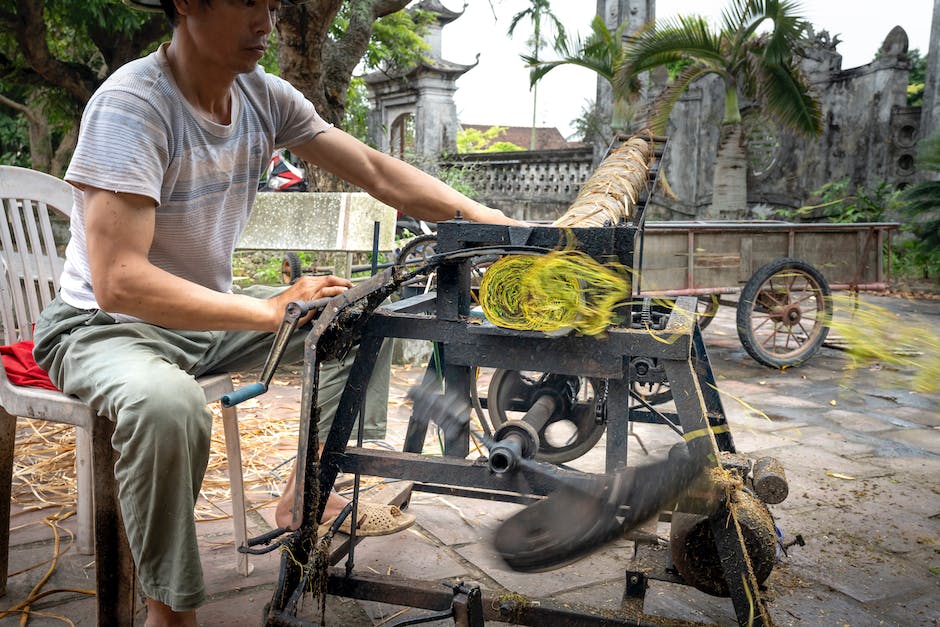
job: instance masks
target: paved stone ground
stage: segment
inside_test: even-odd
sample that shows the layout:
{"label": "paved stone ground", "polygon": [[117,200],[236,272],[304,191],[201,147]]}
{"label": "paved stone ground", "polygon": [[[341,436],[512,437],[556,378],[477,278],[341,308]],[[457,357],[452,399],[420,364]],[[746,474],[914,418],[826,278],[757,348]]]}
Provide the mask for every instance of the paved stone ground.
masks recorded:
{"label": "paved stone ground", "polygon": [[[910,392],[911,372],[875,366],[849,372],[846,353],[828,346],[804,367],[779,372],[759,366],[742,350],[734,330],[734,310],[724,306],[704,336],[738,450],[753,457],[772,455],[784,462],[790,484],[790,498],[771,509],[787,539],[800,533],[807,545],[789,548],[766,583],[765,596],[775,622],[782,625],[940,625],[940,395]],[[624,570],[631,567],[632,543],[624,539],[566,568],[536,575],[513,573],[500,562],[489,541],[493,528],[519,507],[415,492],[409,505],[419,524],[396,536],[363,541],[354,553],[357,572],[437,580],[474,580],[488,592],[508,592],[613,610],[620,608]],[[277,577],[277,556],[253,558],[254,571],[247,579],[234,573],[229,520],[199,523],[202,562],[212,600],[199,612],[200,625],[257,625]],[[0,605],[6,608],[23,599],[44,575],[54,548],[49,528],[35,523],[44,513],[16,512],[13,529],[9,592]],[[685,586],[653,582],[646,598],[646,613],[729,626],[736,623],[732,603]],[[336,625],[378,625],[417,616],[424,611],[330,597],[326,623]],[[94,599],[74,592],[60,592],[34,603],[32,625],[64,624],[50,615],[65,616],[76,625],[94,624]],[[900,315],[894,324],[918,325],[927,332],[940,334],[940,301],[866,296],[866,301],[886,306]],[[64,552],[44,589],[93,588],[91,557]],[[420,369],[395,368],[388,441],[393,447],[401,444],[409,409],[403,394],[421,375]],[[676,441],[667,429],[639,424],[629,446],[632,463],[643,461],[642,443],[654,457]],[[299,392],[295,379],[287,377],[260,402],[269,412],[295,413]],[[603,439],[595,449],[571,465],[596,472],[603,464]],[[251,535],[268,530],[272,523],[271,506],[250,513]],[[0,618],[0,625],[14,625],[19,617]],[[661,523],[656,532],[668,538],[668,526]]]}

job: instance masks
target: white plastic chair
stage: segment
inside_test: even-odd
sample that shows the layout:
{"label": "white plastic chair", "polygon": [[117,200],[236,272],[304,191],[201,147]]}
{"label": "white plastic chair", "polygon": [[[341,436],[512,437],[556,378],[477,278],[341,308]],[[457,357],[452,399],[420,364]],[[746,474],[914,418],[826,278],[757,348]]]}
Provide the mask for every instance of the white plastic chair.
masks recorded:
{"label": "white plastic chair", "polygon": [[[0,363],[0,529],[9,529],[12,468],[17,415],[76,426],[77,523],[76,546],[80,553],[95,553],[99,572],[99,620],[103,603],[100,576],[119,579],[111,585],[127,585],[116,576],[117,564],[101,565],[123,549],[112,546],[115,539],[96,527],[108,527],[108,533],[122,533],[121,525],[112,526],[120,515],[116,502],[110,436],[114,426],[77,399],[56,391],[12,385]],[[0,166],[0,317],[3,345],[32,339],[33,324],[40,312],[56,295],[63,261],[58,255],[53,237],[51,215],[55,213],[68,219],[72,204],[72,187],[66,182],[41,172],[10,166]],[[223,408],[222,413],[232,499],[235,547],[246,545],[247,530],[237,416],[235,408]],[[231,376],[224,374],[202,377],[198,379],[209,403],[234,390]],[[0,596],[5,591],[8,565],[9,533],[0,533]],[[237,553],[236,569],[247,576],[250,570],[246,554]],[[94,542],[94,536],[106,538],[105,542]],[[111,568],[113,573],[101,573],[102,568]],[[107,494],[98,500],[99,492]]]}

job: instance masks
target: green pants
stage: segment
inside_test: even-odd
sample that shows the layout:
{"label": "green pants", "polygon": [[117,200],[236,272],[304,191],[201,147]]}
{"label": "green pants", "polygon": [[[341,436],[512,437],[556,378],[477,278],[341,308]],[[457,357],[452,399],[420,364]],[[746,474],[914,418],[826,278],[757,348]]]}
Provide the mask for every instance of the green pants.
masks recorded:
{"label": "green pants", "polygon": [[[115,471],[124,525],[144,594],[179,611],[195,609],[206,599],[194,521],[194,507],[209,460],[211,421],[204,394],[194,377],[212,373],[244,371],[260,367],[267,356],[275,334],[258,332],[203,332],[171,330],[144,323],[117,323],[105,312],[75,309],[58,298],[45,309],[36,325],[34,355],[59,389],[84,401],[98,413],[116,422],[112,445],[118,454]],[[384,438],[390,363],[389,341],[380,354],[367,393],[365,439]],[[318,404],[321,409],[319,430],[323,439],[328,432],[355,352],[343,360],[321,364]],[[298,331],[291,339],[283,363],[302,361],[305,332]],[[284,288],[257,285],[242,291],[252,297],[267,298]]]}

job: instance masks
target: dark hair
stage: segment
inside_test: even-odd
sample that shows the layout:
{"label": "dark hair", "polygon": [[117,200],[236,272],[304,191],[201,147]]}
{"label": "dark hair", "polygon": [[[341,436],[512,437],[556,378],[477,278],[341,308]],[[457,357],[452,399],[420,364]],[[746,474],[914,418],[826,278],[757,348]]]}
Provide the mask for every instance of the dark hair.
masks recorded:
{"label": "dark hair", "polygon": [[[161,5],[171,26],[175,28],[178,18],[174,0],[160,0]],[[211,0],[198,0],[203,4],[207,6],[211,6]]]}

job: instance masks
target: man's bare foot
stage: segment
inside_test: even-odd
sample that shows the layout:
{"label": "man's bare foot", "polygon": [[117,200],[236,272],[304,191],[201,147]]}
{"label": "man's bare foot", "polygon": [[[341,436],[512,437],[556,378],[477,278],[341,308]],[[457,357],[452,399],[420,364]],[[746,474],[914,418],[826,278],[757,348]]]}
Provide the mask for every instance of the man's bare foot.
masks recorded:
{"label": "man's bare foot", "polygon": [[[293,507],[295,499],[295,472],[290,473],[275,510],[275,522],[278,527],[294,530],[300,525],[293,524]],[[321,522],[331,519],[341,512],[341,511],[349,501],[335,491],[331,491],[327,501]]]}
{"label": "man's bare foot", "polygon": [[196,627],[197,624],[195,611],[175,612],[167,605],[154,599],[146,598],[147,610],[146,627]]}

